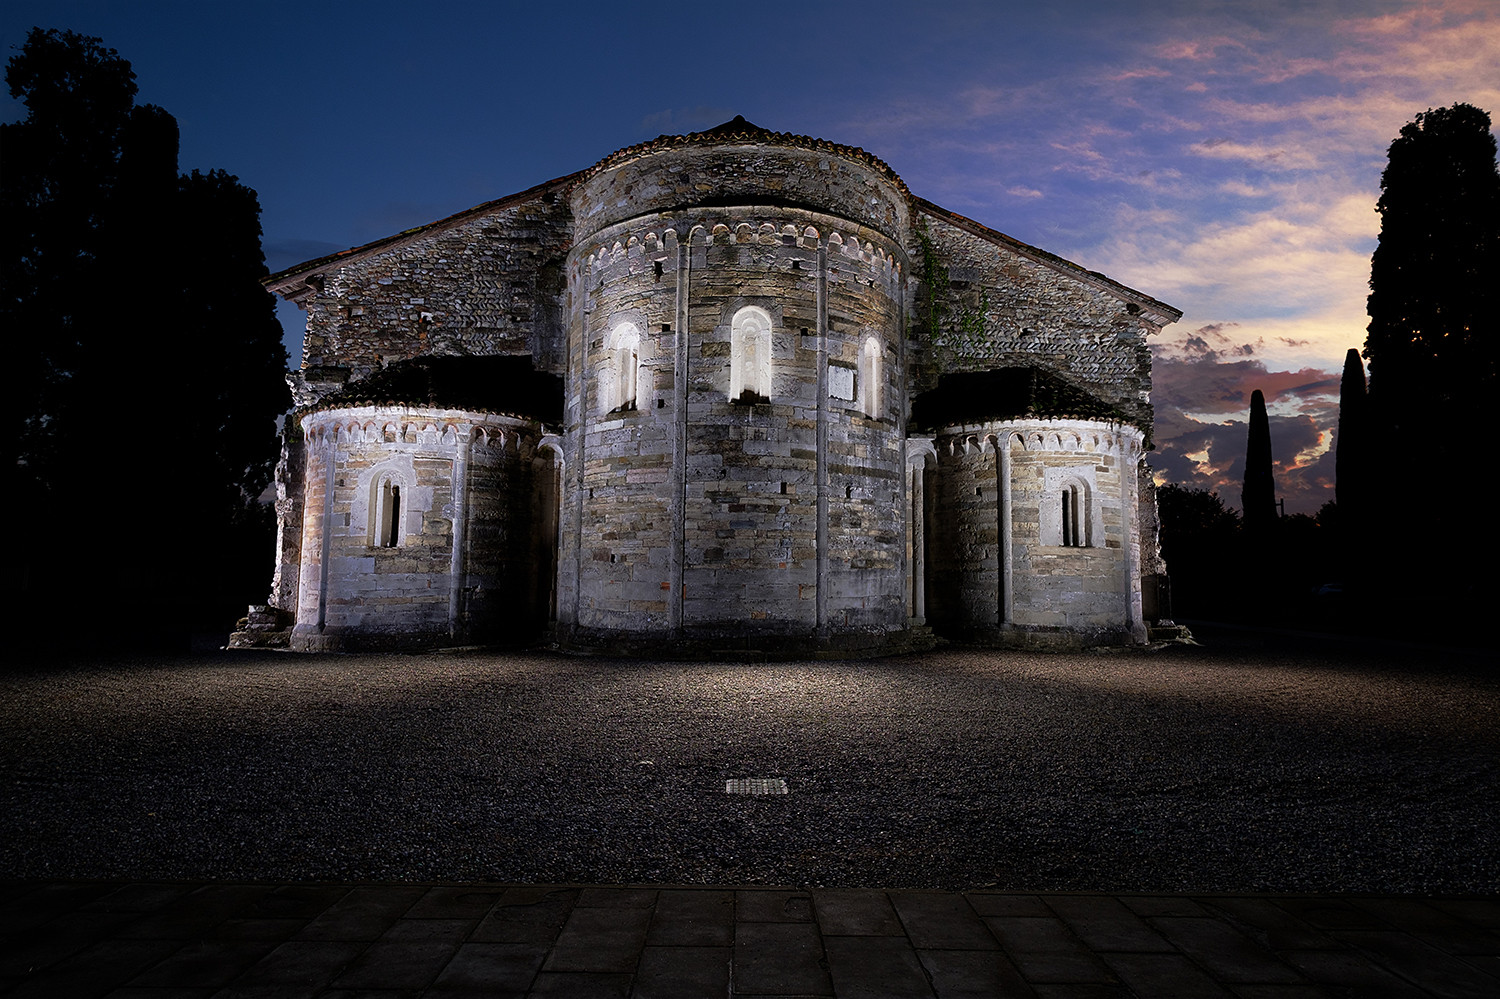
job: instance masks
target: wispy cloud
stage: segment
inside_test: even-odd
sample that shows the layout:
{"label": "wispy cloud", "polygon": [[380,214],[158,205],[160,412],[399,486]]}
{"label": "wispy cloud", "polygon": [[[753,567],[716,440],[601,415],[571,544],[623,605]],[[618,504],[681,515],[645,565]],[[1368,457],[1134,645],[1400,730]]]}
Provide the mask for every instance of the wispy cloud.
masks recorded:
{"label": "wispy cloud", "polygon": [[1152,460],[1160,481],[1216,490],[1229,505],[1238,506],[1247,444],[1249,398],[1259,388],[1268,399],[1276,489],[1290,512],[1312,512],[1332,497],[1333,428],[1337,418],[1338,377],[1320,369],[1282,370],[1270,368],[1252,356],[1259,344],[1239,342],[1238,330],[1206,328],[1195,331],[1180,348],[1157,349],[1157,451]]}
{"label": "wispy cloud", "polygon": [[1266,169],[1283,170],[1311,169],[1317,166],[1317,159],[1310,149],[1291,149],[1273,144],[1237,142],[1227,138],[1214,138],[1190,145],[1186,148],[1194,155],[1215,159],[1249,162]]}
{"label": "wispy cloud", "polygon": [[[1097,29],[1108,54],[1081,71],[1078,62],[1013,80],[1004,64],[986,65],[939,100],[905,100],[890,119],[870,122],[870,148],[893,149],[908,182],[932,198],[1174,304],[1186,315],[1156,340],[1157,456],[1183,474],[1196,461],[1215,476],[1232,464],[1222,430],[1197,424],[1243,417],[1217,408],[1244,386],[1232,377],[1233,391],[1209,379],[1209,367],[1247,363],[1268,384],[1285,375],[1307,385],[1339,371],[1345,350],[1363,343],[1370,262],[1380,227],[1374,209],[1387,146],[1416,112],[1464,100],[1500,114],[1500,5],[1488,0],[1390,0],[1370,5],[1329,2],[1225,2],[1187,12],[1175,5],[1148,3]],[[1286,472],[1303,486],[1297,502],[1314,509],[1331,479],[1324,459],[1337,409],[1323,395],[1287,392],[1279,432],[1289,435]],[[1237,342],[1211,344],[1198,330],[1218,328]],[[1184,353],[1197,336],[1213,360]]]}
{"label": "wispy cloud", "polygon": [[1198,62],[1216,59],[1224,49],[1242,50],[1246,47],[1240,40],[1225,35],[1203,38],[1181,38],[1163,43],[1155,48],[1153,55],[1161,60],[1183,60]]}

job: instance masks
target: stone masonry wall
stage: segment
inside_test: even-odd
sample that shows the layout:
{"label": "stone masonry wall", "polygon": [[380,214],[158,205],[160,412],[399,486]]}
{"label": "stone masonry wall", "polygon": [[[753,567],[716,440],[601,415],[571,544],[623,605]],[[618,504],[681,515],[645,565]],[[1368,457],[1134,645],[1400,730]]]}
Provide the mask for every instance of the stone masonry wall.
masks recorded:
{"label": "stone masonry wall", "polygon": [[[536,431],[516,419],[462,411],[388,407],[360,407],[312,413],[302,419],[307,455],[299,599],[292,647],[313,650],[435,643],[466,636],[470,626],[493,633],[503,622],[505,607],[523,607],[530,539],[526,502]],[[382,482],[388,480],[400,489],[394,545],[389,542],[388,528],[377,531]]]}
{"label": "stone masonry wall", "polygon": [[[1013,563],[1014,578],[1013,619],[1017,625],[1097,633],[1128,631],[1132,617],[1127,598],[1138,607],[1140,586],[1139,553],[1129,525],[1134,519],[1138,493],[1130,479],[1140,455],[1140,433],[1133,428],[1063,421],[1030,421],[1014,426],[1011,436]],[[1062,546],[1059,534],[1060,486],[1065,480],[1084,486],[1083,506],[1090,536],[1085,546]]]}
{"label": "stone masonry wall", "polygon": [[934,214],[922,213],[916,219],[917,246],[913,252],[924,285],[912,319],[919,331],[914,387],[918,392],[933,387],[942,373],[1034,366],[1054,371],[1099,399],[1120,409],[1121,418],[1143,428],[1150,428],[1150,358],[1145,335],[1157,328],[1139,309],[1099,286],[975,233]]}
{"label": "stone masonry wall", "polygon": [[546,620],[538,589],[545,586],[551,565],[538,557],[532,540],[541,529],[532,500],[538,486],[532,473],[538,430],[519,421],[491,417],[481,426],[468,428],[468,484],[459,510],[444,511],[460,518],[462,551],[460,593],[455,626],[463,640],[512,642],[537,633]]}
{"label": "stone masonry wall", "polygon": [[[583,376],[570,382],[568,422],[583,455],[572,534],[565,528],[563,561],[576,560],[577,626],[585,631],[653,631],[681,628],[684,633],[709,635],[729,631],[808,635],[820,626],[819,581],[823,580],[822,623],[831,630],[904,629],[901,410],[901,269],[886,238],[807,211],[762,208],[655,219],[649,231],[625,222],[579,243],[576,356]],[[770,399],[753,405],[729,401],[732,320],[745,305],[763,308],[772,318]],[[856,399],[829,398],[823,412],[827,515],[819,548],[819,453],[820,351],[856,385],[863,345],[872,336],[879,344],[880,413],[866,417]],[[643,331],[639,400],[635,411],[606,412],[596,376],[610,364],[609,332],[624,321]],[[689,333],[679,374],[679,295],[685,294]],[[819,281],[830,333],[820,344]]]}
{"label": "stone masonry wall", "polygon": [[[675,276],[677,261],[676,232],[664,229],[625,236],[618,253],[606,243],[580,263],[574,298],[582,303],[580,328],[575,329],[569,355],[578,359],[568,385],[567,424],[574,464],[569,484],[577,489],[564,520],[564,558],[576,566],[571,597],[577,601],[577,623],[586,628],[658,633],[670,627],[674,440]],[[616,412],[604,395],[604,370],[616,362],[605,343],[611,331],[622,322],[632,322],[640,332],[637,408]]]}
{"label": "stone masonry wall", "polygon": [[364,377],[384,364],[423,355],[531,354],[540,368],[562,374],[564,257],[570,234],[566,199],[545,191],[526,201],[507,205],[457,225],[422,234],[379,253],[320,271],[322,285],[306,303],[308,315],[302,368],[347,368],[351,379]]}
{"label": "stone masonry wall", "polygon": [[302,532],[304,514],[305,450],[300,423],[288,416],[283,418],[280,455],[275,471],[277,531],[276,548],[277,557],[268,604],[284,613],[295,613],[299,599]]}
{"label": "stone masonry wall", "polygon": [[938,460],[933,490],[936,508],[924,511],[931,522],[931,546],[927,560],[928,583],[927,618],[942,632],[963,636],[999,628],[1000,542],[996,452],[984,436],[959,434],[940,435],[936,440]]}
{"label": "stone masonry wall", "polygon": [[[813,632],[818,625],[818,393],[818,248],[795,222],[786,247],[769,213],[761,220],[719,219],[700,231],[691,248],[688,362],[684,625],[727,630],[736,619],[752,620],[752,629]],[[759,306],[770,314],[772,387],[769,402],[748,406],[730,403],[731,320],[743,306]]]}
{"label": "stone masonry wall", "polygon": [[[1140,457],[1141,434],[1132,428],[1095,422],[1045,420],[948,428],[937,435],[938,469],[933,551],[930,557],[928,617],[955,633],[978,636],[1006,628],[1085,635],[1116,641],[1133,634],[1140,619],[1140,549],[1132,531],[1139,494],[1133,477]],[[1062,490],[1070,485],[1079,489],[1082,543],[1065,544],[1060,522]],[[1008,449],[1009,477],[1002,483],[997,475],[996,441]],[[1004,541],[1009,534],[1008,562]]]}
{"label": "stone masonry wall", "polygon": [[864,413],[859,400],[842,400],[824,390],[831,417],[827,422],[826,462],[830,500],[823,585],[828,589],[825,614],[832,629],[873,628],[900,630],[907,626],[905,571],[905,485],[904,410],[906,403],[904,269],[898,260],[899,248],[856,231],[828,236],[826,296],[828,320],[827,361],[854,373],[857,397],[865,390],[861,354],[867,339],[874,337],[879,350],[877,406],[873,413]]}

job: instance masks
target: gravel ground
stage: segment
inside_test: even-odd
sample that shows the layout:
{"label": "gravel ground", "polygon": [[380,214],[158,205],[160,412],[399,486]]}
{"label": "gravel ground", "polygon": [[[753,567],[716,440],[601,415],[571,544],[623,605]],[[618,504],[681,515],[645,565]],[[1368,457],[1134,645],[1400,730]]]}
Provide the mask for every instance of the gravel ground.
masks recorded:
{"label": "gravel ground", "polygon": [[[1124,891],[1329,891],[1451,893],[1500,891],[1500,673],[1485,656],[1199,630],[1204,646],[1065,656],[962,650],[867,662],[680,664],[472,652],[403,656],[307,656],[249,652],[12,666],[0,679],[0,877],[61,877],[754,884],[854,887]],[[727,796],[726,779],[785,777],[791,793],[772,797]]]}

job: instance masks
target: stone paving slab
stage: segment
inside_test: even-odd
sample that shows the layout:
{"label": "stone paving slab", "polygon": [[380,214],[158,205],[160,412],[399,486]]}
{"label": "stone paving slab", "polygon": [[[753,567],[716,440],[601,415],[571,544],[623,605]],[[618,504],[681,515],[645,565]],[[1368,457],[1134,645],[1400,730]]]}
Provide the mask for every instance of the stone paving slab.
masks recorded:
{"label": "stone paving slab", "polygon": [[1278,895],[1140,895],[796,889],[785,887],[347,884],[271,884],[77,881],[0,883],[0,995],[126,999],[343,999],[356,996],[417,997],[700,999],[719,997],[854,999],[1096,999],[1100,997],[1270,999],[1325,997],[1412,997],[1418,999],[1500,996],[1500,896],[1446,898]]}

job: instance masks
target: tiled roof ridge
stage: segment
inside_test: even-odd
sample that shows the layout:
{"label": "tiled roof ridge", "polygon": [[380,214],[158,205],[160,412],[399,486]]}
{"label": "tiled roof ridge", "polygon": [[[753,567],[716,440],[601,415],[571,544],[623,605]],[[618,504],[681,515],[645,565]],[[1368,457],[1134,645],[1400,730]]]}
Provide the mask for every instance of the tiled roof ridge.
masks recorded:
{"label": "tiled roof ridge", "polygon": [[897,186],[904,198],[911,199],[912,195],[902,178],[882,159],[858,146],[851,146],[797,133],[775,132],[752,123],[738,115],[730,121],[698,132],[673,135],[666,134],[617,150],[571,177],[576,184],[625,161],[662,151],[696,145],[721,144],[738,141],[756,142],[824,151],[844,157],[861,161],[885,174]]}

